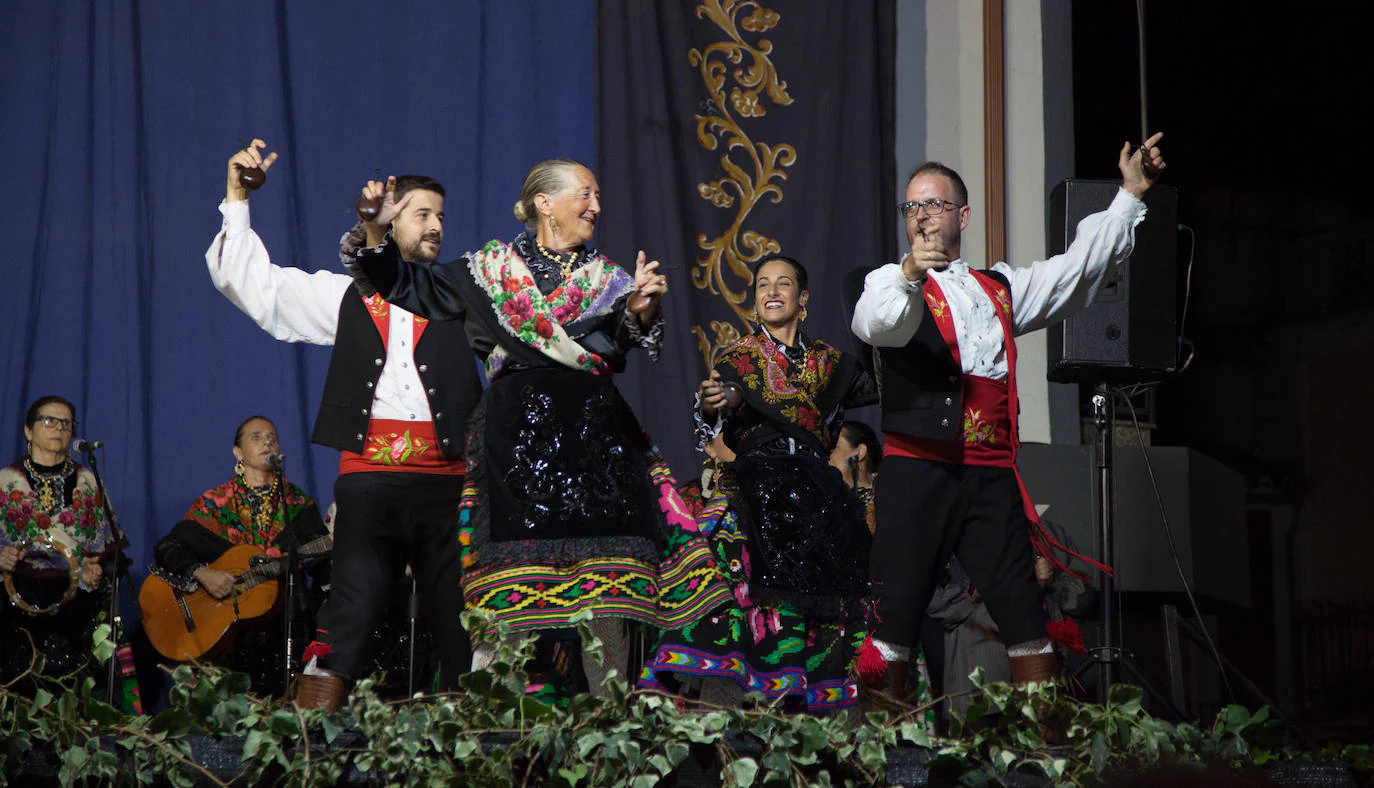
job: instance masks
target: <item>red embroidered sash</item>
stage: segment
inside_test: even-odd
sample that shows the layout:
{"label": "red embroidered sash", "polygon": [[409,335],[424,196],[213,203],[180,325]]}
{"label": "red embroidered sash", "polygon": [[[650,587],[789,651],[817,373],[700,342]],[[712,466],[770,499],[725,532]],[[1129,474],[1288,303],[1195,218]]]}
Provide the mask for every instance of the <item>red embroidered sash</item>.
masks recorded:
{"label": "red embroidered sash", "polygon": [[448,459],[443,456],[432,421],[404,421],[373,418],[370,422],[362,453],[341,451],[339,473],[376,472],[404,472],[443,475],[463,475],[467,468],[463,459]]}
{"label": "red embroidered sash", "polygon": [[[1008,375],[1004,381],[968,375],[961,375],[963,410],[959,437],[952,440],[937,440],[891,432],[884,435],[884,456],[899,456],[947,463],[1012,469],[1021,495],[1023,510],[1031,525],[1029,536],[1035,552],[1048,558],[1058,569],[1081,579],[1086,579],[1058,559],[1055,549],[1111,575],[1112,569],[1059,544],[1043,525],[1016,466],[1016,458],[1019,445],[1019,402],[1016,383],[1016,345],[1012,322],[1010,294],[1004,285],[989,276],[971,273],[992,301],[1003,331]],[[927,278],[924,294],[928,312],[933,318],[957,366],[961,366],[957,335],[942,290],[934,278]]]}

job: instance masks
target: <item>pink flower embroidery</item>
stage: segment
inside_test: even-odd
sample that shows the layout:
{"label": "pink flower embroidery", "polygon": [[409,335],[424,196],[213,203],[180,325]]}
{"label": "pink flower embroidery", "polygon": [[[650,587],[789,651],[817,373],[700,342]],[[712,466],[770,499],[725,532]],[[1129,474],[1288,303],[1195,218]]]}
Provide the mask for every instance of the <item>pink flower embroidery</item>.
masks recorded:
{"label": "pink flower embroidery", "polygon": [[765,636],[765,627],[764,614],[762,610],[758,608],[751,608],[748,612],[748,622],[753,638],[754,643],[759,643]]}
{"label": "pink flower embroidery", "polygon": [[533,317],[533,307],[532,300],[528,293],[520,292],[512,296],[502,304],[502,311],[507,315],[515,318],[524,323]]}
{"label": "pink flower embroidery", "polygon": [[391,461],[399,463],[402,459],[402,456],[405,452],[407,448],[407,442],[404,436],[398,436],[391,442],[389,453]]}

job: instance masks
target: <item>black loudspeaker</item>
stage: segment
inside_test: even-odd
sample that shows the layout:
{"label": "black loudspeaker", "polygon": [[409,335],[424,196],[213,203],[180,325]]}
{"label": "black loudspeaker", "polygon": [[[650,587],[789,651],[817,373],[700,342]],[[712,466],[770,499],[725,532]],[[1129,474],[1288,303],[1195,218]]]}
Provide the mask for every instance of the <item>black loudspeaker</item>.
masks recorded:
{"label": "black loudspeaker", "polygon": [[[1175,188],[1156,184],[1146,194],[1147,216],[1135,229],[1136,242],[1132,254],[1103,284],[1090,307],[1048,329],[1049,380],[1056,382],[1106,381],[1113,383],[1141,382],[1174,372],[1177,364],[1177,258],[1178,194]],[[1080,219],[1106,209],[1120,188],[1120,182],[1069,179],[1052,191],[1047,245],[1051,254],[1063,253],[1073,239]]]}

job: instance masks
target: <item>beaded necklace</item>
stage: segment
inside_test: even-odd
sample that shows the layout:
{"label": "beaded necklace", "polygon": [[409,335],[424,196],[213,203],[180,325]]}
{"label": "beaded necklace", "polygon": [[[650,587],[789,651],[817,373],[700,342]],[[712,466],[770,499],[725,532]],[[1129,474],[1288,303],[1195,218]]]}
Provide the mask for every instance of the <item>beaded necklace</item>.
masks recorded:
{"label": "beaded necklace", "polygon": [[564,279],[570,277],[580,253],[576,250],[566,253],[566,260],[564,254],[549,249],[536,239],[535,243],[538,250],[542,255],[559,265],[561,269]]}
{"label": "beaded necklace", "polygon": [[38,510],[50,514],[65,503],[66,479],[73,469],[71,458],[65,458],[58,470],[46,473],[37,470],[30,458],[25,458],[23,465],[34,483],[38,506]]}
{"label": "beaded necklace", "polygon": [[240,475],[239,479],[245,491],[245,497],[252,515],[255,533],[259,535],[267,533],[275,514],[276,493],[278,484],[277,478],[274,474],[269,484],[259,488],[251,486]]}

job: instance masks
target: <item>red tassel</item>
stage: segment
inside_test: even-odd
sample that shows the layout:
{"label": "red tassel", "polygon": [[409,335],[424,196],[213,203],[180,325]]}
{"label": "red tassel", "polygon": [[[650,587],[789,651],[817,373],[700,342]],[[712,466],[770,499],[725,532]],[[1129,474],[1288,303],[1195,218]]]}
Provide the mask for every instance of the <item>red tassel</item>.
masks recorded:
{"label": "red tassel", "polygon": [[1092,582],[1090,578],[1069,568],[1067,561],[1061,561],[1056,554],[1056,550],[1062,552],[1068,556],[1079,559],[1108,576],[1114,576],[1113,568],[1066,547],[1057,541],[1038,519],[1032,519],[1028,527],[1029,535],[1033,550],[1036,554],[1047,558],[1056,569],[1085,582]]}
{"label": "red tassel", "polygon": [[879,684],[885,679],[887,670],[887,661],[874,642],[871,633],[866,636],[858,650],[855,668],[861,683],[869,685]]}
{"label": "red tassel", "polygon": [[1065,616],[1062,620],[1047,620],[1047,633],[1052,641],[1061,645],[1065,648],[1080,654],[1086,654],[1087,650],[1084,646],[1080,627],[1072,617]]}
{"label": "red tassel", "polygon": [[332,646],[328,644],[317,641],[312,641],[305,649],[302,656],[302,662],[307,664],[313,659],[317,657],[322,657],[332,653]]}

